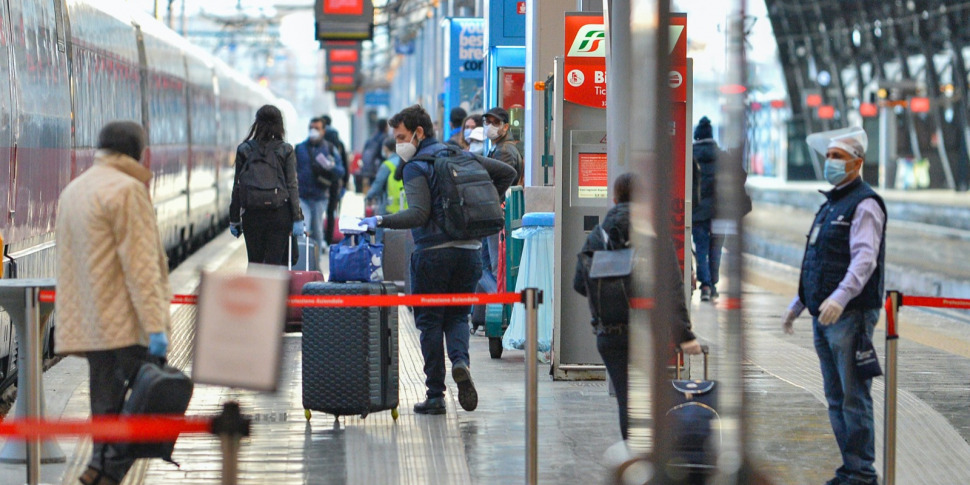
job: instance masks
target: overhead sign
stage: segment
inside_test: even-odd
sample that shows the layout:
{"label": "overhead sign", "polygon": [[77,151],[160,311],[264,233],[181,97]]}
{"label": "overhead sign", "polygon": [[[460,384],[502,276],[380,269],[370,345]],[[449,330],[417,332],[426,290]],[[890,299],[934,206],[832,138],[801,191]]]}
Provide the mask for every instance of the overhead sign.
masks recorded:
{"label": "overhead sign", "polygon": [[606,63],[605,54],[606,32],[602,14],[584,13],[566,13],[565,18],[564,75],[563,96],[566,101],[595,108],[606,109]]}
{"label": "overhead sign", "polygon": [[286,271],[277,266],[269,266],[250,264],[246,274],[223,272],[203,272],[200,285],[192,371],[193,382],[270,392],[275,391],[279,380],[282,354],[282,339],[286,310],[289,277]]}
{"label": "overhead sign", "polygon": [[339,108],[350,108],[352,105],[356,94],[352,91],[347,91],[343,92],[335,92],[335,105]]}
{"label": "overhead sign", "polygon": [[372,39],[374,10],[372,0],[315,0],[316,40],[368,40]]}
{"label": "overhead sign", "polygon": [[380,90],[382,91],[370,91],[365,93],[364,100],[364,104],[368,106],[390,106],[390,93],[387,91]]}

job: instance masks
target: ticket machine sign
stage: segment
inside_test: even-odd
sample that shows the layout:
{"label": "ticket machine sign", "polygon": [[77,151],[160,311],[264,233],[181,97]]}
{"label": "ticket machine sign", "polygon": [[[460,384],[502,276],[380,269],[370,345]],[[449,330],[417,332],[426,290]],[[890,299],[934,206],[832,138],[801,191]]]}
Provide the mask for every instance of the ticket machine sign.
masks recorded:
{"label": "ticket machine sign", "polygon": [[606,109],[606,32],[602,14],[578,13],[567,13],[565,17],[565,54],[564,65],[565,83],[563,83],[563,96],[566,101],[595,108]]}

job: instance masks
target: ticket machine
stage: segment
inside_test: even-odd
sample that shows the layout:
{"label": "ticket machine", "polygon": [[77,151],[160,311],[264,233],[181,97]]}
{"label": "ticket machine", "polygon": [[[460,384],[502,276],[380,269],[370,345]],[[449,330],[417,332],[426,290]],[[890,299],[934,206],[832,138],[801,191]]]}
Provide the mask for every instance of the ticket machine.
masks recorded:
{"label": "ticket machine", "polygon": [[[564,56],[555,58],[554,124],[556,205],[555,238],[554,338],[553,377],[565,380],[601,379],[605,372],[590,325],[591,316],[586,299],[574,292],[572,285],[577,257],[590,231],[597,226],[613,204],[609,185],[621,173],[611,173],[607,154],[606,71],[605,49],[606,35],[602,13],[578,12],[565,14]],[[689,293],[690,255],[690,173],[689,98],[690,72],[686,57],[686,16],[674,14],[671,27],[672,57],[677,57],[671,64],[670,83],[673,98],[670,135],[673,145],[670,172],[672,234],[685,275],[685,295]]]}

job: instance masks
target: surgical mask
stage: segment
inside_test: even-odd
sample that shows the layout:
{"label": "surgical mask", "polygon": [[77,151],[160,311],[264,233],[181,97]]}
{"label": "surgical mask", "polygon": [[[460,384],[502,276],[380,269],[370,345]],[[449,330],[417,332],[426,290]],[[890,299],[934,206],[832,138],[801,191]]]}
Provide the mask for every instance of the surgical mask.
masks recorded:
{"label": "surgical mask", "polygon": [[487,129],[486,135],[488,139],[493,141],[500,138],[500,127],[496,125],[489,125]]}
{"label": "surgical mask", "polygon": [[396,153],[401,157],[402,161],[406,163],[412,158],[413,158],[417,151],[417,147],[412,143],[417,133],[413,133],[410,141],[396,144]]}
{"label": "surgical mask", "polygon": [[463,132],[463,136],[465,140],[468,140],[470,137],[473,130],[473,128],[465,128]]}
{"label": "surgical mask", "polygon": [[315,129],[310,129],[308,134],[308,138],[309,140],[314,142],[318,141],[322,138],[322,134],[319,130]]}
{"label": "surgical mask", "polygon": [[474,154],[482,155],[484,150],[484,143],[477,141],[470,142],[468,151]]}
{"label": "surgical mask", "polygon": [[825,161],[824,170],[824,175],[827,181],[834,186],[840,185],[847,175],[845,169],[846,161],[843,160],[827,158]]}

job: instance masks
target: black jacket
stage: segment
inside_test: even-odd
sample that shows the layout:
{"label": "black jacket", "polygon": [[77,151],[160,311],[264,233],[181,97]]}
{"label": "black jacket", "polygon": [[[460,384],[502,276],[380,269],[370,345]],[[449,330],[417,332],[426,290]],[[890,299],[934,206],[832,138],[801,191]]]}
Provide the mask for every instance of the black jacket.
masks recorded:
{"label": "black jacket", "polygon": [[[672,329],[677,344],[696,339],[691,329],[691,324],[684,299],[682,279],[672,241],[660,245],[664,256],[655,269],[663,276],[656,282],[656,299],[667,299],[674,302],[674,307],[676,327]],[[606,249],[606,245],[600,235],[600,227],[609,235],[614,248],[623,246],[629,239],[630,227],[630,207],[628,203],[620,203],[608,211],[602,223],[590,232],[578,258],[573,285],[574,290],[587,297],[588,269],[583,261],[582,253]],[[603,326],[627,326],[628,322],[603,322]]]}

